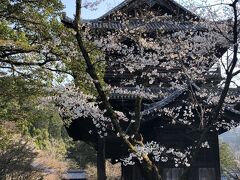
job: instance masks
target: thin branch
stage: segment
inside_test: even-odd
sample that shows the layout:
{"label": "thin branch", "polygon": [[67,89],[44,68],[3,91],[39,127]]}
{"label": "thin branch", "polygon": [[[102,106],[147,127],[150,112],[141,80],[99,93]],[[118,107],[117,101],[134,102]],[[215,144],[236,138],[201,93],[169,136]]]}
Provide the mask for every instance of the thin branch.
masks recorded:
{"label": "thin branch", "polygon": [[134,122],[130,122],[130,123],[126,131],[126,135],[127,134],[131,136],[137,134],[137,133],[139,130],[141,122],[141,110],[142,100],[143,98],[138,96],[136,99],[135,104],[135,111],[134,115],[133,120],[130,120]]}
{"label": "thin branch", "polygon": [[223,58],[220,59],[221,64],[223,67],[225,71],[225,73],[227,73],[227,69],[224,63],[223,62]]}
{"label": "thin branch", "polygon": [[226,5],[224,6],[228,6],[231,4],[227,3],[217,3],[215,4],[203,6],[200,6],[196,7],[197,9],[206,8],[217,6]]}
{"label": "thin branch", "polygon": [[0,58],[0,62],[10,64],[16,66],[41,66],[46,65],[46,64],[51,62],[55,62],[60,61],[55,59],[50,59],[50,58],[42,62],[22,62],[16,61],[6,60],[2,58]]}
{"label": "thin branch", "polygon": [[3,58],[5,58],[9,56],[23,53],[26,53],[39,52],[38,50],[34,49],[28,49],[30,50],[22,49],[14,49],[10,48],[9,50],[7,49],[2,50],[5,51],[11,51],[9,52],[3,53],[0,57]]}
{"label": "thin branch", "polygon": [[[220,96],[220,98],[218,102],[217,107],[213,110],[212,115],[209,120],[211,121],[209,125],[205,128],[200,137],[196,146],[196,150],[194,151],[191,159],[190,160],[190,164],[192,164],[198,157],[199,150],[203,141],[204,141],[208,134],[208,133],[212,128],[218,120],[220,112],[223,106],[224,102],[229,90],[231,81],[232,81],[232,77],[233,71],[236,65],[238,59],[237,56],[238,47],[237,40],[238,42],[238,38],[237,15],[237,11],[236,4],[238,1],[239,0],[235,0],[231,5],[233,7],[234,17],[233,36],[233,45],[234,43],[233,56],[232,65],[228,73],[227,72],[227,77],[225,82],[224,87]],[[181,178],[183,179],[188,174],[189,170],[186,170]]]}
{"label": "thin branch", "polygon": [[44,69],[54,72],[67,74],[73,76],[73,74],[65,70],[55,69],[54,69],[47,67],[41,67]]}
{"label": "thin branch", "polygon": [[233,83],[238,89],[239,85],[234,81],[231,81],[231,83]]}
{"label": "thin branch", "polygon": [[240,70],[238,70],[232,74],[232,78],[233,77],[239,74],[240,72]]}
{"label": "thin branch", "polygon": [[215,110],[214,110],[212,118],[213,122],[216,122],[218,118],[219,113],[221,110],[223,104],[227,95],[230,85],[233,73],[233,71],[236,65],[238,60],[237,56],[238,46],[238,34],[237,29],[238,31],[237,22],[238,22],[237,17],[237,13],[236,4],[238,1],[239,0],[235,0],[232,5],[233,6],[234,16],[233,36],[233,41],[234,46],[233,51],[233,59],[231,63],[232,64],[231,67],[228,72],[223,91],[222,92],[220,98],[218,102],[218,104]]}
{"label": "thin branch", "polygon": [[12,19],[17,20],[23,22],[30,23],[36,25],[40,25],[41,23],[35,21],[29,20],[31,19],[18,18],[18,16],[13,15],[9,15],[7,16],[3,16],[7,19]]}

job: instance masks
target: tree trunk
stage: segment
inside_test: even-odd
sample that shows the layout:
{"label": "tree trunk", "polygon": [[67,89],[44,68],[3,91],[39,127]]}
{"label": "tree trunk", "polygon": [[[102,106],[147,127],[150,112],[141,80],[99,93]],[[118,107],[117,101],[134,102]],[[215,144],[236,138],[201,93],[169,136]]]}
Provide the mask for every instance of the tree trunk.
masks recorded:
{"label": "tree trunk", "polygon": [[163,180],[158,169],[156,165],[145,161],[141,161],[143,162],[140,164],[142,174],[145,180]]}

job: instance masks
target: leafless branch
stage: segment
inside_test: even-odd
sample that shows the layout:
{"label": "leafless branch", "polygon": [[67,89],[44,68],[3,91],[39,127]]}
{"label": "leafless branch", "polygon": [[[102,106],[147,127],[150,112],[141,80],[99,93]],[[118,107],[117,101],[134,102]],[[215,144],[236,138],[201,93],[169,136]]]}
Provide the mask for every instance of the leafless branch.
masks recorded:
{"label": "leafless branch", "polygon": [[203,6],[200,6],[196,7],[197,9],[206,8],[217,6],[226,5],[224,6],[228,6],[231,4],[227,3],[217,3],[215,4]]}
{"label": "leafless branch", "polygon": [[2,58],[0,58],[0,62],[10,64],[16,66],[42,66],[47,64],[47,63],[59,61],[60,60],[52,59],[48,58],[48,59],[42,62],[20,62],[18,61],[6,60]]}

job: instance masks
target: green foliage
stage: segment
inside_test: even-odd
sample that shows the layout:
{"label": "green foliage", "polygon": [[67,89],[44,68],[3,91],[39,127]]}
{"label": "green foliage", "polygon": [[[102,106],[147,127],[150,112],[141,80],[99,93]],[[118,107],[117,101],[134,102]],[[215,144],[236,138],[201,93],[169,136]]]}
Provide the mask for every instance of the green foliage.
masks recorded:
{"label": "green foliage", "polygon": [[[85,64],[80,52],[77,48],[75,36],[72,30],[65,28],[59,20],[61,18],[63,6],[60,0],[39,1],[35,0],[31,1],[18,1],[4,0],[0,2],[0,10],[1,14],[0,19],[0,62],[2,61],[7,62],[6,68],[2,69],[0,68],[0,72],[4,73],[8,72],[8,75],[12,73],[36,80],[42,80],[49,85],[54,82],[61,82],[70,78],[65,75],[70,74],[74,80],[74,84],[86,93],[95,94],[96,93],[91,82],[87,81],[88,77]],[[99,50],[93,50],[92,44],[86,41],[86,45],[91,52],[91,56],[94,61],[95,57],[100,55]],[[98,73],[102,79],[103,78],[104,64],[101,62],[94,62]],[[32,65],[26,65],[26,63],[30,63]],[[16,67],[12,67],[13,64]]]}
{"label": "green foliage", "polygon": [[10,144],[13,137],[13,134],[8,132],[11,132],[9,131],[1,125],[0,126],[0,135],[1,139],[0,144],[0,150],[2,151],[6,151],[8,148]]}
{"label": "green foliage", "polygon": [[42,149],[46,149],[50,148],[51,144],[50,146],[52,140],[56,140],[62,141],[62,138],[66,138],[62,136],[62,133],[63,123],[57,112],[54,108],[49,105],[42,109],[32,109],[32,110],[28,112],[28,118],[25,119],[27,120],[22,121],[18,121],[18,126],[24,134],[29,136],[33,138],[38,148]]}
{"label": "green foliage", "polygon": [[85,143],[86,142],[77,141],[73,142],[72,140],[70,147],[69,145],[67,157],[71,159],[75,162],[77,166],[82,168],[86,168],[87,165],[92,164],[96,164],[96,152],[93,147]]}
{"label": "green foliage", "polygon": [[233,169],[237,166],[236,165],[234,154],[231,149],[229,145],[225,143],[221,143],[220,146],[220,158],[221,170],[223,171],[227,170],[228,171],[235,170]]}
{"label": "green foliage", "polygon": [[0,62],[4,62],[4,68],[0,67],[1,73],[13,74],[36,80],[36,79],[40,79],[46,82],[52,82],[54,78],[54,74],[53,71],[49,71],[49,69],[56,71],[56,72],[61,71],[65,68],[60,63],[60,58],[65,59],[66,50],[62,49],[60,36],[64,33],[65,29],[59,20],[63,6],[60,0],[39,1],[35,0],[31,1],[19,0],[14,1],[6,0],[0,1],[0,14],[1,12],[0,21]]}
{"label": "green foliage", "polygon": [[34,100],[36,100],[37,96],[39,96],[44,93],[43,92],[42,87],[43,89],[43,84],[41,84],[35,81],[29,81],[22,78],[12,77],[4,77],[0,78],[0,87],[1,85],[0,94],[0,120],[6,120],[10,121],[23,120],[25,119],[29,111],[34,108]]}
{"label": "green foliage", "polygon": [[4,125],[0,125],[0,135],[1,139],[0,144],[0,179],[37,179],[37,171],[32,168],[31,164],[34,159],[37,155],[37,154],[29,144],[29,143],[17,134],[11,129],[7,129]]}
{"label": "green foliage", "polygon": [[[63,6],[60,0],[41,0],[43,1],[34,0],[30,1],[26,0],[1,0],[0,5],[0,86],[0,123],[7,122],[14,122],[18,128],[15,130],[23,135],[31,138],[35,145],[40,149],[49,149],[58,155],[64,156],[68,147],[70,146],[72,158],[84,165],[88,160],[93,161],[95,158],[95,153],[90,147],[73,143],[69,140],[61,119],[58,114],[54,106],[50,104],[42,105],[41,98],[53,95],[46,90],[57,84],[70,79],[66,74],[70,74],[73,78],[73,83],[83,91],[88,94],[97,94],[90,81],[85,81],[88,77],[85,64],[76,44],[74,33],[70,30],[64,27],[60,21]],[[103,79],[105,65],[101,62],[94,62],[98,75]],[[7,144],[11,144],[11,136],[5,136],[6,138],[0,142],[0,148],[7,148]],[[95,50],[90,53],[93,62],[95,57],[101,55],[98,50]],[[92,44],[88,42],[85,42],[88,49],[93,49]],[[0,128],[0,133],[7,135],[9,133]],[[82,159],[79,155],[81,152],[86,154]],[[10,149],[15,147],[9,146]],[[77,146],[77,150],[73,149]]]}
{"label": "green foliage", "polygon": [[[47,148],[50,139],[62,140],[62,129],[63,123],[56,110],[52,105],[43,106],[40,101],[42,97],[46,97],[51,95],[46,89],[53,86],[52,84],[63,80],[65,76],[63,75],[56,76],[58,72],[64,70],[66,58],[68,54],[71,36],[68,37],[69,32],[62,24],[59,20],[62,12],[63,6],[60,0],[45,0],[41,1],[35,0],[31,1],[21,0],[2,0],[0,4],[0,62],[4,67],[0,66],[0,72],[5,75],[0,78],[0,121],[14,121],[23,134],[32,137],[39,148]],[[47,64],[40,64],[45,62]]]}
{"label": "green foliage", "polygon": [[41,98],[46,97],[52,95],[46,91],[43,84],[39,82],[31,80],[26,80],[20,77],[2,77],[0,80],[0,86],[2,87],[0,90],[0,121],[12,121],[16,122],[18,128],[23,134],[33,138],[35,143],[39,149],[45,149],[49,147],[51,139],[62,140],[62,132],[63,122],[59,116],[57,111],[54,106],[50,104],[42,105]]}

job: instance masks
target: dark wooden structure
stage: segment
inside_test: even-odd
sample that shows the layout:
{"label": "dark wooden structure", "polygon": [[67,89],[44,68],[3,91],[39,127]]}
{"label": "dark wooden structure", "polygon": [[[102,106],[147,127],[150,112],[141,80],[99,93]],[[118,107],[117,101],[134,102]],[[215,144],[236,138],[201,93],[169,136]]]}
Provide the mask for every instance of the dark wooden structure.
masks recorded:
{"label": "dark wooden structure", "polygon": [[87,178],[86,173],[82,170],[79,169],[73,170],[74,169],[70,170],[67,171],[63,174],[61,179],[64,180],[86,180]]}
{"label": "dark wooden structure", "polygon": [[[145,89],[145,91],[155,94],[162,92],[166,92],[166,97],[157,97],[153,99],[143,99],[142,110],[142,121],[140,129],[140,133],[144,135],[144,141],[156,141],[166,147],[172,147],[178,149],[183,150],[187,147],[191,147],[200,137],[202,131],[194,131],[191,126],[199,126],[199,119],[195,118],[196,122],[191,125],[183,124],[173,125],[171,120],[166,115],[160,114],[158,110],[169,107],[179,106],[184,107],[189,99],[189,94],[188,87],[180,89],[168,89],[167,86],[159,88],[153,84]],[[133,17],[137,14],[144,13],[145,9],[153,11],[160,16],[165,14],[172,15],[172,19],[170,20],[152,22],[147,24],[140,21],[131,21],[131,28],[143,26],[150,31],[156,31],[159,29],[163,29],[168,33],[193,29],[196,31],[204,31],[207,29],[200,25],[191,23],[190,20],[198,21],[200,18],[184,8],[172,0],[126,0],[118,6],[113,9],[106,14],[99,18],[88,22],[93,29],[114,30],[124,28],[120,21],[113,20],[115,12],[119,11]],[[190,167],[191,170],[188,179],[191,180],[220,180],[220,174],[219,149],[218,135],[229,130],[223,125],[216,125],[217,129],[214,127],[209,133],[206,140],[211,148],[204,148],[200,150],[200,154],[195,162]],[[85,118],[80,120],[74,120],[67,130],[70,136],[77,140],[82,140],[94,145],[96,149],[100,148],[98,139],[98,135],[94,125],[90,119]],[[117,138],[114,132],[109,131],[108,134],[111,136],[106,137],[105,154],[106,158],[111,158],[113,162],[117,161],[122,158],[128,155],[127,149],[118,137]],[[119,110],[130,117],[129,112],[134,111],[135,96],[134,93],[130,94],[112,93],[110,96],[110,102],[115,110]],[[186,166],[180,164],[176,167],[174,162],[170,160],[166,162],[159,161],[158,165],[160,165],[164,180],[178,180]],[[124,75],[114,72],[114,67],[108,66],[105,76],[105,81],[112,85],[119,86],[122,80],[131,78],[131,74],[126,72]],[[131,166],[122,166],[122,178],[125,180],[143,180],[138,164]],[[225,124],[231,122],[233,126],[238,126],[240,119],[240,108],[234,107],[226,107],[224,114],[221,118],[225,120]],[[218,69],[209,75],[209,82],[217,84],[221,81],[221,74]],[[217,57],[221,57],[227,48],[220,48],[215,52]],[[135,91],[134,87],[129,86],[125,87],[120,87],[124,90]],[[123,122],[121,127],[126,127],[128,123]],[[161,72],[168,72],[169,70],[161,69]],[[193,84],[194,88],[198,89],[197,84]],[[89,130],[93,130],[90,135]],[[182,110],[180,114],[184,112]]]}

